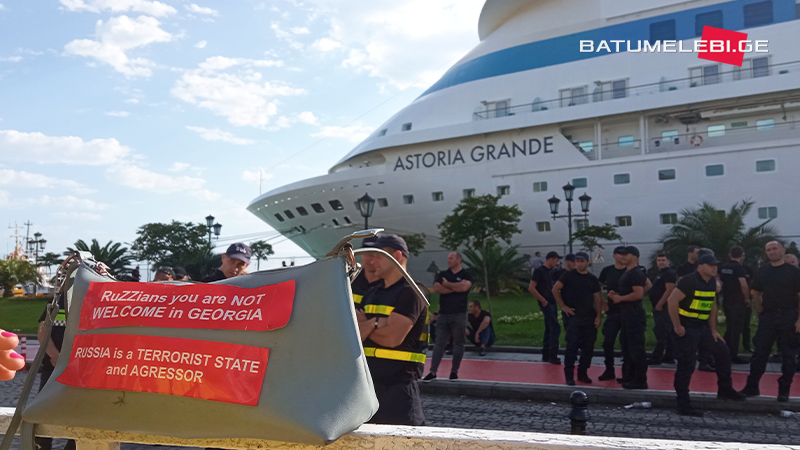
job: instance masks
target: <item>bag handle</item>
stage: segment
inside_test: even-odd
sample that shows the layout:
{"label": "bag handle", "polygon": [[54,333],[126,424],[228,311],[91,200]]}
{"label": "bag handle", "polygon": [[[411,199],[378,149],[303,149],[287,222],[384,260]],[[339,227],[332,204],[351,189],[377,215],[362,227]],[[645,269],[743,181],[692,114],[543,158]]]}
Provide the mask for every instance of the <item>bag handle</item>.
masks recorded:
{"label": "bag handle", "polygon": [[425,302],[427,306],[431,306],[427,299],[427,298],[417,284],[415,280],[411,277],[403,266],[398,262],[391,255],[385,251],[377,248],[364,248],[352,251],[355,254],[367,254],[365,253],[379,254],[383,256],[393,263],[401,272],[402,276],[407,280],[414,290],[417,296]]}

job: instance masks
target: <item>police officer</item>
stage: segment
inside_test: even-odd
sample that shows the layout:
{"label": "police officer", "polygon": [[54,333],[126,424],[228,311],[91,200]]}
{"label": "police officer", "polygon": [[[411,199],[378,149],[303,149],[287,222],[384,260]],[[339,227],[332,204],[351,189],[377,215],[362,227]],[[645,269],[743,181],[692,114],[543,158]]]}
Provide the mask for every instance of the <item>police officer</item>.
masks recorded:
{"label": "police officer", "polygon": [[734,246],[729,251],[729,261],[719,267],[719,277],[722,284],[722,304],[726,320],[726,332],[724,338],[729,350],[731,362],[737,364],[746,363],[738,357],[739,346],[747,308],[750,304],[748,276],[743,264],[745,253],[742,247]]}
{"label": "police officer", "polygon": [[[606,319],[603,325],[602,331],[604,340],[603,345],[606,369],[604,373],[600,375],[598,379],[602,381],[611,380],[616,378],[614,366],[614,356],[616,340],[621,328],[621,317],[619,305],[620,304],[608,301],[604,301],[603,309],[606,313]],[[625,246],[617,246],[613,252],[614,264],[603,268],[598,278],[599,281],[603,286],[607,294],[612,291],[619,292],[619,287],[618,283],[621,276],[627,270],[625,262]],[[620,336],[621,345],[625,348],[624,336]]]}
{"label": "police officer", "polygon": [[681,265],[676,269],[678,280],[683,277],[689,275],[693,273],[697,270],[697,263],[699,256],[699,247],[695,245],[689,245],[687,248],[687,260]]}
{"label": "police officer", "polygon": [[745,396],[735,391],[732,386],[730,354],[724,340],[717,330],[716,278],[718,262],[713,255],[707,254],[699,257],[697,272],[682,277],[668,300],[669,313],[674,327],[677,362],[674,384],[677,396],[678,415],[702,416],[702,411],[693,409],[690,402],[689,387],[696,361],[699,348],[705,348],[707,353],[713,354],[718,385],[718,398],[739,401],[744,400]]}
{"label": "police officer", "polygon": [[[419,298],[396,266],[384,256],[377,256],[370,261],[382,282],[370,289],[363,299],[357,311],[359,330],[377,398],[380,406],[371,423],[418,426],[425,424],[425,418],[422,410],[419,391],[416,380],[421,377],[426,356],[418,350],[427,315],[427,308],[423,299]],[[390,234],[381,234],[374,245],[387,252],[405,268],[409,253],[406,243],[401,237]]]}
{"label": "police officer", "polygon": [[661,252],[656,255],[656,262],[659,272],[652,282],[652,288],[649,293],[654,321],[654,333],[656,337],[656,344],[648,361],[648,365],[657,365],[674,362],[674,345],[672,325],[666,308],[667,301],[677,281],[677,274],[670,266],[670,260],[666,253]]}
{"label": "police officer", "polygon": [[645,346],[646,314],[642,304],[642,300],[646,292],[645,288],[649,281],[644,272],[639,266],[639,249],[634,246],[626,246],[625,251],[625,260],[627,271],[619,278],[619,292],[611,291],[608,295],[609,300],[620,304],[621,317],[622,321],[621,331],[626,341],[623,351],[624,364],[623,368],[622,387],[626,389],[648,389],[647,380],[647,358]]}
{"label": "police officer", "polygon": [[597,329],[600,325],[602,318],[602,303],[601,288],[599,282],[595,276],[588,272],[589,256],[584,252],[576,252],[575,257],[576,268],[566,271],[555,284],[552,291],[555,299],[564,314],[569,319],[565,321],[567,345],[564,362],[565,379],[567,385],[574,385],[574,365],[580,348],[581,355],[578,370],[578,381],[585,383],[593,383],[587,373],[590,366],[597,335]]}
{"label": "police officer", "polygon": [[[354,303],[357,305],[361,303],[364,295],[368,292],[370,288],[381,282],[381,279],[376,275],[374,266],[371,259],[377,256],[370,254],[361,254],[362,262],[362,270],[356,278],[351,284],[351,289]],[[377,236],[374,236],[363,239],[361,248],[374,248],[377,240]]]}
{"label": "police officer", "polygon": [[560,257],[557,252],[552,251],[546,254],[545,264],[533,270],[528,290],[538,300],[540,308],[543,312],[545,325],[542,350],[542,361],[560,365],[561,361],[558,357],[559,338],[561,330],[558,320],[558,308],[552,293],[553,284],[552,273],[553,268],[558,264]]}
{"label": "police officer", "polygon": [[761,267],[753,284],[753,306],[759,316],[758,327],[754,339],[755,348],[750,363],[750,371],[745,388],[741,392],[749,397],[760,395],[759,382],[765,371],[770,351],[777,340],[782,359],[782,375],[778,380],[779,388],[777,400],[784,402],[789,400],[790,389],[796,369],[795,354],[800,342],[800,269],[784,261],[785,248],[779,241],[772,241],[766,244],[766,253],[770,263]]}

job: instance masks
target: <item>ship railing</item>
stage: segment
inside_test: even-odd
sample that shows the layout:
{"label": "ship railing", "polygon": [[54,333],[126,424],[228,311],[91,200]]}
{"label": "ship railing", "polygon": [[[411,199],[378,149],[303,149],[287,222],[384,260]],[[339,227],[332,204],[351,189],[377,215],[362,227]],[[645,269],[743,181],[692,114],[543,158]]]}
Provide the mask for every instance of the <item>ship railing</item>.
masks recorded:
{"label": "ship railing", "polygon": [[[796,138],[800,138],[800,121],[782,121],[776,120],[760,125],[745,125],[737,127],[725,127],[724,129],[710,130],[694,133],[689,133],[650,139],[646,149],[647,154],[692,150],[699,150],[705,148],[720,146],[728,146],[738,144]],[[605,145],[602,150],[603,159],[608,158]]]}
{"label": "ship railing", "polygon": [[[730,83],[750,79],[785,75],[800,70],[800,61],[793,61],[784,63],[759,66],[734,67],[728,70],[704,71],[702,67],[695,68],[693,75],[685,78],[671,79],[662,78],[657,82],[614,89],[609,83],[600,83],[590,93],[588,89],[582,89],[583,93],[578,94],[574,93],[560,98],[545,100],[541,100],[537,97],[530,103],[509,106],[507,102],[488,102],[486,108],[481,108],[473,113],[473,121],[506,117],[600,102],[611,101],[629,97],[660,94],[718,84]],[[709,66],[714,64],[709,62]]]}

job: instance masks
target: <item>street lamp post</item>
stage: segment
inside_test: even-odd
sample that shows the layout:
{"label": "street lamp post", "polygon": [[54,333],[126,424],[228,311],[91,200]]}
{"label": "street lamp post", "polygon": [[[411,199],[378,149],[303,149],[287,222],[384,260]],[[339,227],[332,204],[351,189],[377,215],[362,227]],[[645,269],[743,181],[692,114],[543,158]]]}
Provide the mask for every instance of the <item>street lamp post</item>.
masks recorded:
{"label": "street lamp post", "polygon": [[[40,251],[44,251],[47,240],[43,238],[41,232],[35,232],[34,235],[34,239],[29,239],[27,243],[31,254],[33,258],[33,263],[38,273],[38,256]],[[35,296],[37,286],[35,283],[33,286],[33,292]]]}
{"label": "street lamp post", "polygon": [[211,214],[205,218],[208,231],[208,240],[210,245],[212,241],[212,233],[218,240],[220,235],[222,225],[218,223],[214,223],[215,218]]}
{"label": "street lamp post", "polygon": [[558,212],[560,201],[555,195],[548,200],[553,220],[561,218],[567,219],[568,227],[568,233],[569,252],[573,253],[572,236],[573,217],[577,217],[588,218],[589,207],[591,199],[592,198],[585,193],[577,199],[580,201],[582,213],[577,213],[573,215],[571,203],[572,205],[575,187],[568,182],[563,188],[568,207],[567,215],[559,215]]}
{"label": "street lamp post", "polygon": [[369,229],[368,222],[369,218],[372,214],[374,209],[375,200],[366,193],[365,195],[358,199],[358,203],[361,215],[365,220],[365,229]]}

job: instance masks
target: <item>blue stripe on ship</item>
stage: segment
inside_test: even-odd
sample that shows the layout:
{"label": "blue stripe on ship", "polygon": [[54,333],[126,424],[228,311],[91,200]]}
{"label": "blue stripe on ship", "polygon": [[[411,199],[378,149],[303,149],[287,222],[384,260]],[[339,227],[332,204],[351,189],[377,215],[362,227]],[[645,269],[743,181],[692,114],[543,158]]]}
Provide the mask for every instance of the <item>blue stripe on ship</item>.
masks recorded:
{"label": "blue stripe on ship", "polygon": [[[680,41],[697,38],[695,31],[695,15],[720,10],[723,14],[723,29],[740,31],[745,29],[744,6],[762,2],[762,0],[737,0],[729,2],[653,17],[521,45],[502,50],[482,56],[450,69],[445,75],[426,91],[421,96],[453,86],[477,80],[608,55],[607,51],[588,53],[580,53],[579,40],[591,40],[596,43],[602,40],[630,40],[633,49],[637,47],[636,40],[646,41],[650,39],[650,24],[675,19],[675,38]],[[796,20],[798,14],[795,0],[773,0],[773,24]],[[622,43],[620,48],[625,50],[626,44]]]}

